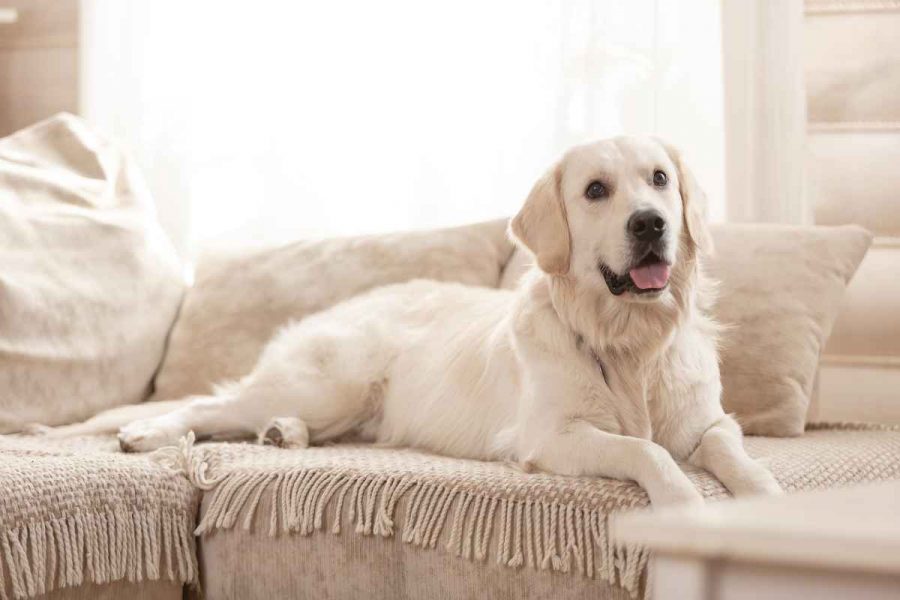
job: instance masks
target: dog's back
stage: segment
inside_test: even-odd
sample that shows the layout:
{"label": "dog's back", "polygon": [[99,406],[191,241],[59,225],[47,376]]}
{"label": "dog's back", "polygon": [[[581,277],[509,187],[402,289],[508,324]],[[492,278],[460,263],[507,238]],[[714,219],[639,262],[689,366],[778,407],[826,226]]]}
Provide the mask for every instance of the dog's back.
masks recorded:
{"label": "dog's back", "polygon": [[284,328],[266,348],[256,369],[244,383],[244,394],[258,394],[261,402],[284,393],[302,412],[313,442],[327,440],[357,429],[365,439],[396,445],[416,446],[455,456],[484,457],[498,428],[507,425],[498,421],[512,413],[509,406],[517,396],[518,378],[505,324],[513,299],[513,292],[423,280],[379,288]]}

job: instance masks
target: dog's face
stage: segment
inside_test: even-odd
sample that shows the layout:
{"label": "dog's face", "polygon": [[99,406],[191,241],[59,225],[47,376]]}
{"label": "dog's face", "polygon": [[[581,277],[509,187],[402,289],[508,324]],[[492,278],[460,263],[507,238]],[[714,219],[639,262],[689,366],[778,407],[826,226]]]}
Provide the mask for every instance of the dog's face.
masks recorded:
{"label": "dog's face", "polygon": [[698,247],[708,243],[703,214],[704,200],[691,175],[683,166],[677,152],[658,141],[647,138],[621,137],[573,148],[535,186],[522,209],[511,223],[512,234],[534,254],[541,269],[553,275],[570,275],[584,284],[604,289],[614,296],[627,301],[653,301],[664,295],[669,287],[670,275],[680,261],[692,257]]}

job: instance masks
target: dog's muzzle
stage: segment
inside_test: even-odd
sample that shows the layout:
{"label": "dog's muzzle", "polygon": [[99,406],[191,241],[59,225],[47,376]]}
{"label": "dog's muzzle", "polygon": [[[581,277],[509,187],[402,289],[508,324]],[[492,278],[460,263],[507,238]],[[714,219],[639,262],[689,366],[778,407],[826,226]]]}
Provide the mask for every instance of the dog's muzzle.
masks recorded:
{"label": "dog's muzzle", "polygon": [[669,281],[671,266],[661,257],[663,253],[648,249],[641,256],[624,274],[618,274],[603,262],[598,262],[598,267],[611,293],[617,296],[627,291],[640,295],[658,292],[666,288]]}

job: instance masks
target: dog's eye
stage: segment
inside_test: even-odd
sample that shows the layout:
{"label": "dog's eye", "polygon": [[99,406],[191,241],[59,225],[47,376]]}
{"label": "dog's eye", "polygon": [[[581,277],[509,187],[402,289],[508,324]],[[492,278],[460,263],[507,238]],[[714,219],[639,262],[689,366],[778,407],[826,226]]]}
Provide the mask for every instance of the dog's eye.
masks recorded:
{"label": "dog's eye", "polygon": [[585,196],[589,199],[594,200],[600,199],[608,197],[609,193],[608,190],[604,184],[598,181],[594,181],[590,183],[585,192]]}
{"label": "dog's eye", "polygon": [[653,177],[653,184],[657,187],[663,187],[667,185],[668,179],[666,173],[660,170],[655,170]]}

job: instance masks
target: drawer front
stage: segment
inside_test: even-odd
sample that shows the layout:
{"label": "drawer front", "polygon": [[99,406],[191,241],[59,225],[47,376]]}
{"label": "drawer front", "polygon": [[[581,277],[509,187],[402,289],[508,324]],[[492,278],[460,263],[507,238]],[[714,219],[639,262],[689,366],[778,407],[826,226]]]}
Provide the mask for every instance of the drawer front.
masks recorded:
{"label": "drawer front", "polygon": [[0,0],[0,8],[16,10],[17,18],[14,23],[0,23],[0,49],[21,48],[75,47],[78,42],[78,0]]}
{"label": "drawer front", "polygon": [[897,392],[900,387],[900,363],[871,365],[855,364],[833,364],[826,361],[820,367],[817,404],[815,410],[810,416],[811,420],[836,421],[860,421],[896,425],[900,425],[900,396]]}
{"label": "drawer front", "polygon": [[808,13],[805,22],[805,69],[809,123],[867,122],[900,122],[900,44],[900,4],[898,10],[822,13]]}
{"label": "drawer front", "polygon": [[78,112],[78,58],[76,48],[29,48],[25,49],[0,49],[0,136],[6,135],[61,111]]}
{"label": "drawer front", "polygon": [[900,245],[893,247],[872,247],[847,289],[841,311],[825,349],[825,360],[835,356],[850,362],[873,363],[893,362],[900,359],[900,287]]}
{"label": "drawer front", "polygon": [[816,224],[833,225],[854,223],[864,226],[878,236],[900,236],[900,143],[900,127],[894,130],[859,132],[811,132],[808,138],[810,162],[808,166],[809,180],[809,197],[813,200]]}

